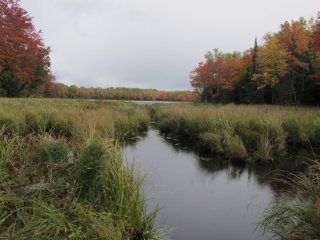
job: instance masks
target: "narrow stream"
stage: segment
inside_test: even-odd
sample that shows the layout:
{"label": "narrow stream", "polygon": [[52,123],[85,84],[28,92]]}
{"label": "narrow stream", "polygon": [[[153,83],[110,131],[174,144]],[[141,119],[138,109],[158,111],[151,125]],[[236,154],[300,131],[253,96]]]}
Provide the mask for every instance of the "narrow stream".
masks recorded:
{"label": "narrow stream", "polygon": [[246,240],[269,239],[257,230],[257,223],[261,220],[264,210],[276,195],[280,186],[272,182],[275,169],[253,168],[242,166],[237,167],[219,159],[209,161],[198,157],[192,151],[179,147],[178,141],[169,143],[167,139],[159,134],[158,130],[150,129],[145,138],[135,144],[125,148],[125,155],[128,162],[134,163],[141,173],[147,173],[145,188],[145,195],[148,202],[148,207],[151,211],[157,204],[160,208],[156,220],[156,226],[166,225],[174,229],[172,233],[172,239],[179,240]]}

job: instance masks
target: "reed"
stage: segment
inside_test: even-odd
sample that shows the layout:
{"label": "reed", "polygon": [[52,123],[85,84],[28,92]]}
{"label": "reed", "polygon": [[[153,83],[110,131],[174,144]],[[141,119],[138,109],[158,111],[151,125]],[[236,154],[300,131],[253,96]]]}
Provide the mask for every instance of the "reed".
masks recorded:
{"label": "reed", "polygon": [[0,99],[0,235],[0,239],[109,239],[113,240],[126,239],[156,239],[158,234],[153,225],[155,212],[147,213],[145,200],[142,193],[143,183],[143,177],[139,176],[133,168],[122,163],[122,147],[129,138],[133,137],[146,130],[149,122],[149,113],[145,107],[126,103],[101,101],[45,99]]}
{"label": "reed", "polygon": [[[318,108],[281,106],[272,106],[262,105],[256,106],[234,105],[204,105],[184,104],[162,105],[161,104],[152,107],[151,113],[157,127],[163,132],[194,143],[195,148],[201,151],[211,152],[211,154],[221,154],[232,159],[238,159],[239,155],[244,160],[250,162],[268,162],[280,159],[287,153],[290,146],[294,146],[318,149],[320,148],[320,111]],[[238,157],[232,156],[237,152]]]}
{"label": "reed", "polygon": [[[309,167],[309,171],[305,174],[291,174],[290,180],[281,180],[286,184],[290,185],[292,190],[283,194],[278,198],[273,203],[267,210],[263,219],[260,223],[259,227],[266,233],[272,234],[274,239],[289,239],[293,240],[312,239],[320,239],[320,204],[319,206],[320,198],[320,164],[317,160],[313,165]],[[287,179],[288,174],[282,178]]]}

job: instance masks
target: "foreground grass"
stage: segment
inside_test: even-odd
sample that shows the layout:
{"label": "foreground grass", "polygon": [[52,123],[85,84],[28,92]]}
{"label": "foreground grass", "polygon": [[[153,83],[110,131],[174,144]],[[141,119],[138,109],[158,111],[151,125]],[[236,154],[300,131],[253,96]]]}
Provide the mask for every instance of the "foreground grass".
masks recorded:
{"label": "foreground grass", "polygon": [[147,214],[142,192],[142,178],[136,175],[133,168],[123,166],[122,162],[121,145],[127,140],[134,137],[140,132],[147,129],[149,120],[148,112],[144,107],[134,106],[130,104],[91,101],[36,99],[0,99],[0,233],[0,239],[135,239],[151,239],[157,237],[153,228],[154,213]]}
{"label": "foreground grass", "polygon": [[286,154],[290,146],[299,147],[306,147],[315,151],[320,148],[320,110],[316,108],[298,107],[264,106],[224,105],[205,105],[177,104],[173,105],[159,105],[150,110],[157,126],[164,133],[173,135],[187,142],[198,150],[206,153],[223,155],[234,161],[267,162],[273,161]]}
{"label": "foreground grass", "polygon": [[287,180],[281,181],[292,186],[291,191],[285,193],[272,204],[265,214],[264,218],[260,224],[260,228],[265,232],[273,234],[273,239],[292,240],[320,239],[320,163],[316,162],[313,166],[311,166],[306,174],[291,174],[290,178],[282,176]]}

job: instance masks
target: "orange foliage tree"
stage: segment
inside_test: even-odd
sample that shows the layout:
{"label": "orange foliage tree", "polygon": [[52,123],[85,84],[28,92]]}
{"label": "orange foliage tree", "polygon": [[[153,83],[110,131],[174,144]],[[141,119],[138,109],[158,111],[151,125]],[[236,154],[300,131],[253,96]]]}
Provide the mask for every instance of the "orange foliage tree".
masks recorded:
{"label": "orange foliage tree", "polygon": [[223,101],[229,98],[229,92],[233,90],[237,85],[245,71],[244,70],[247,66],[246,60],[241,53],[237,52],[229,53],[225,53],[221,52],[217,49],[214,49],[213,52],[208,52],[205,57],[207,61],[199,63],[197,67],[190,73],[191,84],[200,96],[202,101]]}

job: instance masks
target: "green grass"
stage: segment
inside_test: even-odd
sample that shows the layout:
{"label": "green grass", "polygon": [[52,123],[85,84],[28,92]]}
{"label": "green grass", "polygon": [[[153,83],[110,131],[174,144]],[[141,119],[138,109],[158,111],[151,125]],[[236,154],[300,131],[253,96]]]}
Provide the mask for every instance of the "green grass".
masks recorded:
{"label": "green grass", "polygon": [[[266,212],[264,217],[260,224],[260,227],[263,231],[273,235],[273,239],[294,240],[316,239],[320,239],[320,163],[315,161],[315,164],[309,168],[308,174],[289,174],[291,179],[282,181],[291,186],[291,191],[282,194],[282,197],[277,198]],[[288,179],[288,173],[286,173],[287,178],[283,176],[284,179]]]}
{"label": "green grass", "polygon": [[150,112],[156,123],[156,125],[162,132],[194,143],[195,149],[213,154],[220,154],[232,160],[238,160],[250,162],[271,162],[279,159],[286,154],[290,146],[312,148],[316,150],[320,149],[320,112],[319,108],[301,107],[269,106],[265,105],[254,106],[236,105],[205,105],[183,104],[162,105],[160,104],[153,107]]}
{"label": "green grass", "polygon": [[122,162],[122,147],[129,139],[148,129],[149,117],[148,111],[145,107],[126,103],[101,101],[46,99],[0,99],[0,183],[10,187],[10,191],[2,186],[0,192],[0,239],[7,239],[152,239],[158,236],[153,224],[155,213],[147,213],[145,200],[142,193],[143,183],[143,177],[137,175],[135,170],[131,167],[126,167]]}
{"label": "green grass", "polygon": [[[122,147],[147,129],[151,118],[155,121],[155,125],[164,133],[173,135],[192,144],[195,149],[212,154],[217,154],[238,162],[272,162],[285,155],[289,146],[311,148],[316,152],[320,147],[320,110],[315,108],[267,106],[203,105],[184,104],[158,105],[149,107],[120,102],[50,99],[0,99],[0,184],[5,184],[0,187],[0,239],[161,239],[161,235],[153,226],[156,212],[146,213],[146,203],[142,193],[143,185],[143,176],[137,175],[134,168],[123,165]],[[306,183],[308,180],[300,178],[299,181]],[[21,187],[27,187],[28,191],[22,191]],[[312,228],[313,223],[303,226]],[[263,225],[267,228],[271,220]],[[12,192],[4,187],[11,186]]]}

